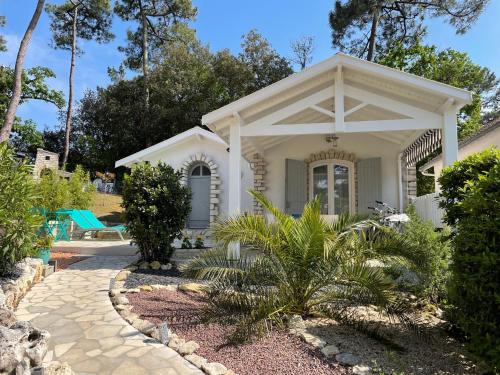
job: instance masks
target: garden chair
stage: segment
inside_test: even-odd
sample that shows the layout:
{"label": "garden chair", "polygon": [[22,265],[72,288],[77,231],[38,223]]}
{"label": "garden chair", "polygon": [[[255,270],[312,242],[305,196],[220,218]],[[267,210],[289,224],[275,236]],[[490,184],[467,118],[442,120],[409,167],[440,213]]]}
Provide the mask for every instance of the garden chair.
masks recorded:
{"label": "garden chair", "polygon": [[126,230],[126,227],[124,225],[112,226],[109,227],[104,224],[89,210],[84,210],[68,209],[64,211],[78,226],[82,231],[81,240],[87,233],[94,232],[113,232],[117,233],[121,240],[124,240],[123,234]]}

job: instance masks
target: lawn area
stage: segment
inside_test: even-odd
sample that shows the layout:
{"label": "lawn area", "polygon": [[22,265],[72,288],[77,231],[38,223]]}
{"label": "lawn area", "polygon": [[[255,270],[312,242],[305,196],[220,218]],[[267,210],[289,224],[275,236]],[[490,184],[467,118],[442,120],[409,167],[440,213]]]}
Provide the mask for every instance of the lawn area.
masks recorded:
{"label": "lawn area", "polygon": [[100,220],[106,221],[112,223],[119,223],[124,222],[120,215],[123,211],[122,205],[122,196],[120,195],[106,194],[98,192],[95,192],[93,196],[91,210]]}

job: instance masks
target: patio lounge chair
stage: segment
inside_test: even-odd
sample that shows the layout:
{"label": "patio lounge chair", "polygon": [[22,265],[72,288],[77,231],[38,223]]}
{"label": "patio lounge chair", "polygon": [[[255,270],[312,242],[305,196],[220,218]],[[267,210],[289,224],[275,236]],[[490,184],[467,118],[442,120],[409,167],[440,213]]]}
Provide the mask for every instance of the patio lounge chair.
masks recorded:
{"label": "patio lounge chair", "polygon": [[64,210],[67,214],[78,226],[82,231],[82,239],[86,233],[93,232],[116,232],[122,241],[124,240],[123,233],[126,229],[125,225],[121,225],[108,227],[101,222],[90,210],[83,210],[67,209],[69,210]]}

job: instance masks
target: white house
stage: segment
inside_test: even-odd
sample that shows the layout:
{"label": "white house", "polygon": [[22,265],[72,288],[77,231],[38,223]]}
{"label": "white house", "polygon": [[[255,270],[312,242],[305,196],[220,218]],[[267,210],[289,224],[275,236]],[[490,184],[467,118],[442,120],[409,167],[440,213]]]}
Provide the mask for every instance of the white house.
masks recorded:
{"label": "white house", "polygon": [[[467,137],[461,141],[458,146],[458,160],[462,160],[468,156],[474,153],[480,152],[492,146],[500,148],[500,117],[484,125],[475,133]],[[436,191],[441,190],[437,180],[441,174],[443,164],[442,161],[442,155],[440,154],[419,168],[422,173],[426,174],[433,175],[435,179],[435,183]],[[432,173],[430,171],[432,167]]]}
{"label": "white house", "polygon": [[[184,171],[186,182],[193,188],[193,207],[200,210],[204,206],[204,223],[214,220],[217,214],[230,215],[252,210],[260,212],[261,208],[249,201],[245,190],[252,188],[262,191],[277,205],[290,214],[300,215],[304,204],[314,196],[320,195],[323,214],[333,216],[343,212],[366,213],[375,200],[382,200],[395,207],[403,208],[415,187],[411,180],[417,158],[434,149],[438,138],[443,145],[443,165],[449,165],[457,159],[457,112],[463,106],[472,102],[470,92],[339,53],[326,60],[203,116],[202,123],[214,133],[195,128],[116,162],[116,166],[128,166],[141,161],[155,162],[162,160]],[[197,178],[207,177],[197,166],[210,168],[211,189],[198,187]],[[198,211],[191,224],[197,225]]]}

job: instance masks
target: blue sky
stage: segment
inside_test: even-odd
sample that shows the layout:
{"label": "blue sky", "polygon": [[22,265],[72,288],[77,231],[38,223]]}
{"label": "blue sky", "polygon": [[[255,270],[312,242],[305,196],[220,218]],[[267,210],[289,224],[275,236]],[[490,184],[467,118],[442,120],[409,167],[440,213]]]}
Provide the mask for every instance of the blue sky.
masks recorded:
{"label": "blue sky", "polygon": [[[241,36],[253,28],[258,29],[271,43],[278,52],[287,57],[291,55],[290,42],[302,36],[313,36],[315,40],[314,63],[322,60],[337,52],[331,48],[330,29],[328,23],[328,13],[332,6],[334,0],[315,0],[307,2],[302,0],[255,0],[251,1],[219,0],[192,0],[198,8],[198,17],[192,26],[198,31],[198,37],[214,51],[227,47],[234,53],[239,53]],[[497,39],[500,34],[500,1],[492,1],[479,20],[467,34],[457,36],[452,28],[441,19],[435,19],[429,22],[429,35],[426,42],[438,45],[441,48],[452,48],[469,53],[475,62],[489,68],[500,76],[500,46]],[[85,54],[78,58],[75,77],[76,100],[81,99],[85,90],[108,85],[107,66],[119,66],[124,56],[116,50],[124,42],[127,25],[116,18],[113,28],[116,37],[114,41],[104,46],[90,41],[84,43]],[[57,77],[49,81],[52,87],[67,92],[67,80],[69,69],[69,52],[53,50],[49,45],[50,41],[49,18],[44,12],[35,32],[25,62],[25,67],[40,65],[49,67],[55,72]],[[7,16],[7,24],[0,32],[8,41],[8,52],[0,54],[0,64],[13,66],[19,43],[35,7],[35,0],[0,0],[0,14]],[[57,109],[52,105],[36,101],[32,101],[22,105],[17,112],[20,117],[33,119],[41,130],[46,127],[51,128],[58,124]]]}

